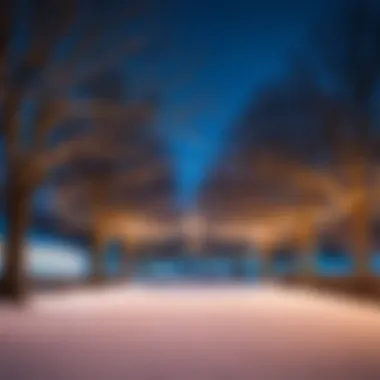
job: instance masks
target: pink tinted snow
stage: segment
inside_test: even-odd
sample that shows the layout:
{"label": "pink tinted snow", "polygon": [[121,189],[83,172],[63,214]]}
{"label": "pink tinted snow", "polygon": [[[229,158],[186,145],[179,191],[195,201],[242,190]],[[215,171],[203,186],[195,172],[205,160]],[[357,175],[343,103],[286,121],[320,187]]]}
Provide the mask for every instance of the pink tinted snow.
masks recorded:
{"label": "pink tinted snow", "polygon": [[246,286],[151,286],[135,285],[95,291],[84,291],[58,295],[36,295],[25,310],[12,309],[5,305],[0,305],[0,380],[88,379],[133,380],[250,380],[256,379],[307,380],[319,379],[330,380],[380,379],[380,309],[320,295],[281,289],[271,286],[252,287]]}

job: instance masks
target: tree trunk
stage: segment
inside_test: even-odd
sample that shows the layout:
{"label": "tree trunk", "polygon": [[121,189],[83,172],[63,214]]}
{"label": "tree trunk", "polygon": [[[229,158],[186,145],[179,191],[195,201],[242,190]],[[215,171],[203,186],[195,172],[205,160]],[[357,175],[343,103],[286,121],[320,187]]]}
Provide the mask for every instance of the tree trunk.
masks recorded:
{"label": "tree trunk", "polygon": [[121,270],[121,274],[122,278],[127,280],[131,279],[133,272],[133,261],[129,254],[128,253],[124,253],[122,257]]}
{"label": "tree trunk", "polygon": [[105,266],[105,258],[104,251],[105,245],[104,240],[99,233],[94,233],[91,249],[91,265],[90,282],[95,285],[104,283],[106,279]]}
{"label": "tree trunk", "polygon": [[[122,257],[121,258],[120,269],[121,275],[123,278],[128,280],[132,278],[133,272],[134,257],[135,257],[134,253],[135,253],[130,246],[125,246],[123,249]],[[136,249],[135,247],[134,250]]]}
{"label": "tree trunk", "polygon": [[267,248],[261,250],[260,255],[261,262],[260,269],[260,277],[264,277],[269,278],[273,277],[274,273],[274,256],[273,251]]}
{"label": "tree trunk", "polygon": [[14,170],[9,173],[7,180],[5,213],[6,229],[6,238],[4,254],[4,272],[0,291],[3,296],[15,302],[19,302],[24,300],[27,294],[28,287],[25,263],[26,259],[25,254],[25,237],[29,223],[30,209],[31,189],[24,181],[21,172]]}
{"label": "tree trunk", "polygon": [[304,229],[299,237],[298,246],[299,253],[301,256],[301,260],[300,271],[301,279],[307,282],[312,282],[316,279],[315,260],[316,247],[317,243],[316,235],[311,224],[309,220],[301,219],[301,224],[300,228]]}
{"label": "tree trunk", "polygon": [[370,149],[371,143],[371,127],[372,127],[370,115],[368,108],[369,101],[369,97],[362,96],[358,98],[357,104],[359,105],[358,119],[356,127],[356,140],[354,144],[355,154],[351,156],[354,162],[351,166],[353,183],[354,188],[361,196],[360,202],[355,208],[351,218],[352,228],[352,246],[355,257],[356,271],[356,278],[359,288],[367,288],[372,279],[371,260],[372,247],[371,236],[371,206],[370,202],[368,181],[369,177],[369,169],[371,157]]}
{"label": "tree trunk", "polygon": [[301,271],[300,276],[302,280],[308,283],[311,283],[315,281],[317,276],[316,274],[315,267],[315,262],[314,251],[303,251],[301,254]]}
{"label": "tree trunk", "polygon": [[245,263],[243,259],[243,255],[239,253],[235,253],[237,254],[233,255],[233,262],[232,275],[233,279],[237,280],[241,280],[245,278]]}
{"label": "tree trunk", "polygon": [[352,229],[351,233],[352,239],[352,248],[355,258],[356,277],[360,280],[368,281],[372,277],[371,262],[371,249],[370,222],[370,206],[367,198],[364,194],[362,201],[357,206],[351,218],[351,225]]}
{"label": "tree trunk", "polygon": [[352,248],[355,258],[356,276],[359,282],[366,282],[371,279],[372,275],[371,270],[371,208],[369,196],[369,190],[367,184],[367,162],[364,154],[362,155],[357,154],[357,155],[351,169],[352,170],[353,188],[360,196],[360,200],[354,207],[354,209],[350,219],[351,229],[350,233]]}

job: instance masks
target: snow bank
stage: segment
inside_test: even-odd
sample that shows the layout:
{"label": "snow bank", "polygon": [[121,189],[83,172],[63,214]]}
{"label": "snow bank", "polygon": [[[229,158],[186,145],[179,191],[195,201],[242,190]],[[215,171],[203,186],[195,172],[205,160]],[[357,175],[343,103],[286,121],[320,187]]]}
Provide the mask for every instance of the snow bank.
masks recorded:
{"label": "snow bank", "polygon": [[[27,268],[31,276],[41,278],[68,279],[73,279],[81,277],[87,273],[88,269],[88,261],[84,253],[80,248],[74,247],[68,244],[52,242],[29,242],[26,248],[27,254]],[[0,241],[0,271],[3,270],[4,259],[3,257],[4,243]]]}

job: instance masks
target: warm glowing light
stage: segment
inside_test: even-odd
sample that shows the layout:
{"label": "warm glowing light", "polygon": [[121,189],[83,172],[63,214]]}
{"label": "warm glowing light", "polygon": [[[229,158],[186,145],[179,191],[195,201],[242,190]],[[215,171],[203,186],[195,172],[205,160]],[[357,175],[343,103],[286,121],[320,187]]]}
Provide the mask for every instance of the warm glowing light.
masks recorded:
{"label": "warm glowing light", "polygon": [[187,243],[189,249],[196,250],[200,249],[203,240],[205,236],[206,228],[206,220],[200,215],[196,213],[191,214],[187,215],[183,218],[182,225],[182,231],[184,238]]}

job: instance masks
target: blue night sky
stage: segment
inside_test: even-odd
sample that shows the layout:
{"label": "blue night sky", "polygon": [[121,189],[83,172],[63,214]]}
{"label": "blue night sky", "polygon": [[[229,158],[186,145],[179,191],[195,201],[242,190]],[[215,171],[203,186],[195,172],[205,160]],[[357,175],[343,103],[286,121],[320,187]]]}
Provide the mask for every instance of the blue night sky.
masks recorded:
{"label": "blue night sky", "polygon": [[[280,80],[288,74],[293,57],[301,55],[312,63],[315,59],[311,39],[313,28],[320,23],[329,23],[335,7],[342,5],[337,1],[320,1],[282,0],[250,1],[238,0],[233,2],[201,1],[183,1],[168,5],[168,9],[163,9],[164,14],[161,21],[164,27],[162,34],[170,39],[170,46],[162,51],[162,57],[146,68],[162,76],[165,84],[160,90],[164,97],[164,107],[159,126],[166,134],[167,143],[172,155],[175,173],[178,180],[179,199],[182,205],[191,206],[195,199],[204,179],[228,146],[229,137],[234,133],[233,126],[246,105],[254,100],[256,95],[267,85]],[[192,108],[196,111],[185,116],[183,110]],[[181,82],[181,77],[184,78],[185,85],[176,85],[177,81]]]}
{"label": "blue night sky", "polygon": [[[318,26],[334,29],[334,16],[346,4],[347,0],[277,0],[255,1],[238,0],[221,2],[212,0],[206,1],[181,1],[169,0],[157,5],[152,18],[147,17],[148,27],[141,33],[148,39],[148,48],[134,59],[119,63],[127,74],[126,88],[130,84],[141,93],[148,89],[155,91],[161,99],[161,114],[157,124],[158,131],[165,142],[172,159],[174,173],[178,188],[178,200],[183,207],[193,207],[205,179],[229,146],[229,142],[234,135],[234,127],[248,105],[253,103],[263,89],[286,78],[293,68],[293,60],[300,57],[313,67],[321,83],[326,77],[318,61],[313,33]],[[48,209],[46,190],[42,189],[38,194],[36,202],[37,208]],[[325,81],[331,88],[331,82]]]}

